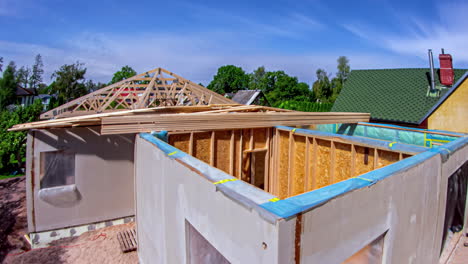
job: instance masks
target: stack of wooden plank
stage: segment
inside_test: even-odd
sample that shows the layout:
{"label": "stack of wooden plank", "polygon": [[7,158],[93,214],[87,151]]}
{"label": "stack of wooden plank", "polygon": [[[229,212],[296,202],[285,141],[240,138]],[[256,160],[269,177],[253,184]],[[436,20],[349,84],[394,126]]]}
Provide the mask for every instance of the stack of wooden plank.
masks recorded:
{"label": "stack of wooden plank", "polygon": [[211,130],[224,129],[249,128],[271,127],[279,125],[293,126],[334,123],[347,123],[368,122],[370,117],[368,113],[311,112],[302,112],[259,106],[223,105],[211,105],[207,106],[183,106],[161,107],[114,112],[66,118],[16,125],[8,130],[13,131],[42,128],[41,129],[65,127],[88,126],[100,126],[102,135],[135,133],[166,130],[173,131]]}

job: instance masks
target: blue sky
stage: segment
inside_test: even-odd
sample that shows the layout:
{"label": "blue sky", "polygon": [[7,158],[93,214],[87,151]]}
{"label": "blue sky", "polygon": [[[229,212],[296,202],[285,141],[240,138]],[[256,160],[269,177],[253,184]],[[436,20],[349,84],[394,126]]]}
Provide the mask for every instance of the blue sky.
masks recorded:
{"label": "blue sky", "polygon": [[316,68],[324,68],[331,73],[335,73],[337,56],[344,55],[350,58],[351,69],[422,67],[427,67],[427,49],[431,48],[438,54],[441,47],[454,56],[454,67],[468,69],[468,1],[420,1],[378,0],[344,1],[322,0],[288,1],[141,1],[82,0],[78,1],[51,0],[0,0],[0,55],[6,61],[15,60],[19,66],[32,64],[36,53],[43,55],[46,73],[46,81],[50,83],[50,74],[61,65],[77,61],[84,62],[88,69],[87,78],[104,82],[110,81],[113,73],[124,65],[131,65],[138,73],[161,66],[193,81],[207,84],[220,66],[228,64],[238,65],[248,72],[263,65],[269,70],[283,70],[307,83],[313,82]]}

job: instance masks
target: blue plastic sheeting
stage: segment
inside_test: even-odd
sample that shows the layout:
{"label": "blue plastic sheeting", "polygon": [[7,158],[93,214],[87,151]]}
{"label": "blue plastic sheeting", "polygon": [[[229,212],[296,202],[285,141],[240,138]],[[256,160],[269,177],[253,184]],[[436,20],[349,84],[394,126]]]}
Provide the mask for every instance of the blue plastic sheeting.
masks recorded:
{"label": "blue plastic sheeting", "polygon": [[342,138],[342,139],[355,142],[387,149],[391,150],[417,154],[416,153],[424,152],[428,150],[428,148],[413,145],[403,144],[394,141],[392,142],[387,142],[380,140],[368,138],[359,137],[343,135],[320,131],[314,130],[294,128],[285,126],[276,126],[276,128],[284,130],[290,131],[294,129],[294,133],[298,133],[329,137]]}
{"label": "blue plastic sheeting", "polygon": [[274,202],[268,202],[261,205],[261,207],[283,218],[289,218],[299,213],[320,205],[335,197],[356,189],[358,189],[372,184],[366,180],[355,178],[350,179],[309,192],[296,196]]}
{"label": "blue plastic sheeting", "polygon": [[168,142],[168,131],[162,131],[158,132],[154,131],[150,133],[152,134],[152,135],[160,139],[165,142]]}
{"label": "blue plastic sheeting", "polygon": [[173,159],[180,158],[189,155],[185,153],[165,142],[148,133],[140,133],[140,137],[152,143],[162,150],[165,153],[171,158]]}
{"label": "blue plastic sheeting", "polygon": [[[464,134],[452,132],[414,128],[410,128],[394,125],[384,124],[387,128],[370,126],[363,124],[376,125],[381,125],[383,124],[364,123],[365,122],[357,124],[331,124],[317,125],[315,130],[338,134],[343,134],[351,136],[357,136],[401,143],[429,147],[437,147],[438,145],[447,143],[457,139],[460,136],[464,136]],[[427,133],[425,132],[431,132],[449,134],[454,136]],[[404,129],[410,129],[415,131],[402,130]]]}
{"label": "blue plastic sheeting", "polygon": [[441,154],[442,160],[444,162],[448,159],[450,155],[451,155],[459,149],[460,149],[465,146],[468,145],[468,136],[465,136],[437,148],[432,149],[431,151],[434,152]]}

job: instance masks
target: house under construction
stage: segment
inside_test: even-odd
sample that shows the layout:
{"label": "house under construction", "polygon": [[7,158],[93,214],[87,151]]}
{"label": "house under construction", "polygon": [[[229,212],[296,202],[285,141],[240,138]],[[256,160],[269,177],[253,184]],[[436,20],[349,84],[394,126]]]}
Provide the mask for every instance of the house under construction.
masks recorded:
{"label": "house under construction", "polygon": [[369,113],[305,113],[260,106],[242,106],[170,72],[159,68],[104,88],[43,114],[43,118],[48,120],[14,126],[11,130],[29,130],[27,152],[27,194],[29,230],[37,244],[70,232],[113,222],[137,220],[138,256],[141,263],[342,263],[438,263],[451,226],[466,224],[466,188],[468,168],[468,140],[464,134],[368,123]]}

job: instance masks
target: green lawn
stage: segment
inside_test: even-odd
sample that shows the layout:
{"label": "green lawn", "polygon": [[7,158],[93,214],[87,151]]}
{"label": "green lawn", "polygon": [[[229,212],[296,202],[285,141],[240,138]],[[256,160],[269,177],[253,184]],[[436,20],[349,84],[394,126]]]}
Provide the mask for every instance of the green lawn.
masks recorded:
{"label": "green lawn", "polygon": [[20,174],[16,175],[0,175],[0,180],[6,179],[9,178],[19,177],[24,176],[23,174]]}

